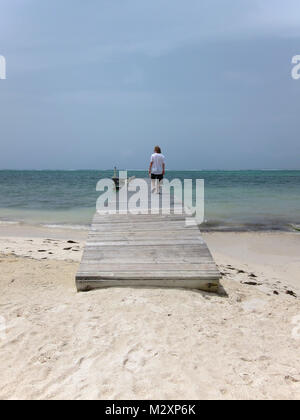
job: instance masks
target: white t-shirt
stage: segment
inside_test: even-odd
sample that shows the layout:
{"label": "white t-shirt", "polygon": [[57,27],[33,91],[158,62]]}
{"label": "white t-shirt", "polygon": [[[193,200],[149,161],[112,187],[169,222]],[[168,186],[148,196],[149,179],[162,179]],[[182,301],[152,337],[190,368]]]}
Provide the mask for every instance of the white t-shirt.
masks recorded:
{"label": "white t-shirt", "polygon": [[161,154],[155,153],[151,156],[151,162],[153,163],[151,173],[155,175],[161,175],[163,172],[163,164],[165,164],[165,156]]}

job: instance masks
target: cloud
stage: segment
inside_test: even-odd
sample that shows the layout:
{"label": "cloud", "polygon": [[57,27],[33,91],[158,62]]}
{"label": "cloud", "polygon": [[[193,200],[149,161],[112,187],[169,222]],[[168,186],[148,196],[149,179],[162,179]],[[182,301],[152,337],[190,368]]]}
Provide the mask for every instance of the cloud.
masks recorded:
{"label": "cloud", "polygon": [[300,4],[298,0],[215,0],[190,0],[186,2],[181,0],[153,0],[145,2],[138,0],[95,0],[82,3],[81,0],[48,1],[32,0],[2,0],[0,23],[0,32],[2,45],[8,44],[13,48],[47,49],[49,51],[56,49],[76,53],[76,49],[82,52],[84,47],[90,57],[97,56],[107,60],[120,54],[137,54],[160,55],[170,50],[188,44],[200,43],[215,40],[230,40],[239,38],[257,38],[261,36],[275,36],[279,37],[300,35]]}

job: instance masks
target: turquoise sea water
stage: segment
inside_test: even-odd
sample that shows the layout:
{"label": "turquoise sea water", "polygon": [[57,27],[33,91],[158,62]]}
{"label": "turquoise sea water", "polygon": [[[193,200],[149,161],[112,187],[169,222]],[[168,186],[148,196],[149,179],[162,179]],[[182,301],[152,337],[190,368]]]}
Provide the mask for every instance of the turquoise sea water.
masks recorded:
{"label": "turquoise sea water", "polygon": [[[202,228],[209,230],[289,230],[291,224],[300,225],[300,171],[168,171],[167,176],[170,180],[174,178],[185,179],[205,179],[205,216],[206,222]],[[99,193],[96,192],[96,185],[99,179],[113,176],[113,171],[0,171],[0,223],[5,221],[58,226],[66,224],[79,229],[88,225],[92,218]],[[128,176],[146,177],[148,173],[140,171],[128,171]]]}

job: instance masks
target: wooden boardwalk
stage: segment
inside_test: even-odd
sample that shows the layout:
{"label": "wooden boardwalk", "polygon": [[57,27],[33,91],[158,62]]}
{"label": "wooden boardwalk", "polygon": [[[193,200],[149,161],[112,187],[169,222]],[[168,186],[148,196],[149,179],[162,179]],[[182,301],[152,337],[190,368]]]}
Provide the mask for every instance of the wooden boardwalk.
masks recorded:
{"label": "wooden boardwalk", "polygon": [[218,291],[220,274],[208,248],[200,233],[199,228],[193,223],[187,225],[185,215],[139,214],[100,214],[96,213],[94,217],[79,270],[76,277],[77,291],[88,291],[96,288],[117,286],[178,287],[200,289],[213,292]]}

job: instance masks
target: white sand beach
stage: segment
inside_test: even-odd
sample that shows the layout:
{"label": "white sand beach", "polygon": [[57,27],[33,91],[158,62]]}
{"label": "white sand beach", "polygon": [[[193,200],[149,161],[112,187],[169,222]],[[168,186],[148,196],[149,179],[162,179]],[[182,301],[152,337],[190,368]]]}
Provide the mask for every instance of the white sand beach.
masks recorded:
{"label": "white sand beach", "polygon": [[210,233],[204,235],[223,275],[222,280],[223,291],[219,296],[194,290],[169,289],[107,289],[77,294],[74,279],[82,253],[86,232],[66,230],[0,225],[0,278],[1,284],[0,317],[0,399],[260,399],[299,399],[300,395],[300,326],[300,233]]}

